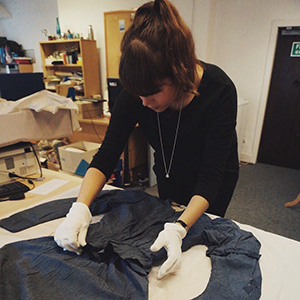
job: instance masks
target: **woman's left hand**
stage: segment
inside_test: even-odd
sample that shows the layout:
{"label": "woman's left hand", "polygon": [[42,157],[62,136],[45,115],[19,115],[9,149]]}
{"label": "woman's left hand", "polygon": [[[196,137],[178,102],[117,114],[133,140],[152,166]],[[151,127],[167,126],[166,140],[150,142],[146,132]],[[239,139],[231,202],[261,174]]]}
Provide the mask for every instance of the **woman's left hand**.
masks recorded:
{"label": "woman's left hand", "polygon": [[164,230],[160,232],[157,238],[150,248],[151,251],[156,252],[160,250],[163,246],[166,249],[168,257],[167,259],[160,268],[158,272],[158,279],[160,279],[166,275],[172,273],[176,272],[179,268],[181,263],[181,257],[182,253],[181,250],[182,240],[187,234],[186,230],[179,224],[173,223],[166,223],[164,226]]}

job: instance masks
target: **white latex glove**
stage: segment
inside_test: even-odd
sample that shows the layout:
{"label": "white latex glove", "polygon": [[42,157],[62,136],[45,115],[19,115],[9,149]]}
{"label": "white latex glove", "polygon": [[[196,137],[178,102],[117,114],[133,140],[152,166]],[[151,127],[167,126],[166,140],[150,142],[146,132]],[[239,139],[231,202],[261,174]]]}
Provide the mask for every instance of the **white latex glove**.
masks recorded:
{"label": "white latex glove", "polygon": [[81,247],[86,246],[86,236],[88,228],[92,220],[92,216],[88,207],[86,204],[78,202],[74,202],[69,212],[66,216],[66,218],[57,228],[54,237],[55,242],[66,251],[67,250],[81,254]]}
{"label": "white latex glove", "polygon": [[168,257],[167,259],[160,268],[158,272],[158,279],[160,279],[166,275],[174,272],[179,269],[181,262],[181,257],[182,253],[181,250],[182,240],[186,235],[186,231],[180,224],[172,223],[166,223],[164,226],[164,230],[160,232],[157,238],[150,248],[150,250],[154,252],[159,251],[163,247],[166,249]]}

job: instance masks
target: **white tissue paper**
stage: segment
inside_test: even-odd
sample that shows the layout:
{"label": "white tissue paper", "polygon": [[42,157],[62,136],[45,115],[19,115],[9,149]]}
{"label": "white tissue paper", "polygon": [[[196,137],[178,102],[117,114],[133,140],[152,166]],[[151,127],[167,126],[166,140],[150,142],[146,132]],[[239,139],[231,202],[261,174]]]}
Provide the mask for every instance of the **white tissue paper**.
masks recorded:
{"label": "white tissue paper", "polygon": [[71,99],[45,90],[41,91],[15,101],[8,101],[4,99],[0,99],[0,147],[23,141],[32,141],[44,139],[56,139],[71,136],[73,132],[81,129],[77,118],[78,107]]}
{"label": "white tissue paper", "polygon": [[78,107],[71,99],[46,90],[42,90],[26,97],[20,99],[16,101],[8,101],[4,99],[1,99],[0,104],[0,114],[6,114],[14,112],[17,112],[21,110],[31,109],[37,112],[43,111],[47,111],[53,114],[57,113],[58,109],[69,109],[73,110],[78,111]]}

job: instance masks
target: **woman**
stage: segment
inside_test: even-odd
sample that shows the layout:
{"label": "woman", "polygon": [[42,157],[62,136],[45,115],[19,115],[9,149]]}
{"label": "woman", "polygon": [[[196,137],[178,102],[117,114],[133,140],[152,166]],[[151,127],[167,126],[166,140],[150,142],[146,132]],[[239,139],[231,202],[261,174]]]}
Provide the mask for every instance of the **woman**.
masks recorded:
{"label": "woman", "polygon": [[167,223],[150,249],[154,252],[165,246],[169,257],[159,270],[158,277],[162,277],[176,270],[180,266],[181,244],[188,230],[205,211],[221,216],[224,216],[234,190],[238,176],[238,166],[237,145],[235,127],[236,123],[237,101],[236,91],[234,85],[225,73],[217,67],[197,60],[192,34],[174,6],[168,1],[160,0],[145,4],[138,9],[132,25],[126,32],[121,44],[121,55],[119,73],[124,89],[116,101],[105,139],[101,147],[91,163],[83,181],[78,198],[64,221],[58,228],[55,235],[56,242],[64,249],[80,253],[80,247],[86,244],[85,239],[87,228],[91,221],[89,206],[101,190],[113,171],[128,139],[137,122],[146,138],[155,151],[155,162],[154,169],[157,179],[160,198],[169,199],[187,207],[175,224]]}

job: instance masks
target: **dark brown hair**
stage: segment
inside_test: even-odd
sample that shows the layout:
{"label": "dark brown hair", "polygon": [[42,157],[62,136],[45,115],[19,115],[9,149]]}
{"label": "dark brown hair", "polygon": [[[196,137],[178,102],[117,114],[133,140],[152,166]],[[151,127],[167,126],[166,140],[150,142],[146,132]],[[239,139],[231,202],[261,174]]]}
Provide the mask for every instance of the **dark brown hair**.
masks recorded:
{"label": "dark brown hair", "polygon": [[119,68],[119,73],[120,79],[124,88],[135,95],[146,96],[156,93],[165,78],[170,78],[177,87],[183,92],[191,92],[197,95],[197,91],[194,84],[197,74],[197,65],[201,63],[196,58],[194,41],[190,30],[180,16],[175,6],[166,0],[156,0],[142,5],[137,11],[133,23],[125,33],[121,43],[121,56]]}

